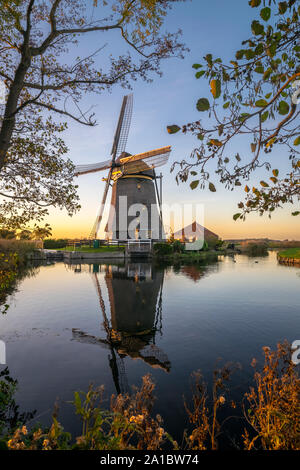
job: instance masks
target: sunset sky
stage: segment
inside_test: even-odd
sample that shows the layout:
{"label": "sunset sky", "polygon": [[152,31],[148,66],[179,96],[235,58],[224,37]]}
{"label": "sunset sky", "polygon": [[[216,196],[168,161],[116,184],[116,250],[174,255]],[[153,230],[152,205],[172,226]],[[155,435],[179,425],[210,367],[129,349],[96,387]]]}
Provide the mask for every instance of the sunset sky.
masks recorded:
{"label": "sunset sky", "polygon": [[[175,6],[166,19],[166,29],[170,31],[182,29],[184,41],[191,51],[186,55],[184,60],[172,59],[162,63],[163,78],[154,75],[154,83],[146,83],[140,80],[133,83],[134,102],[133,117],[127,148],[128,153],[138,153],[167,145],[172,145],[172,153],[168,164],[160,169],[163,173],[163,204],[196,202],[204,204],[205,216],[205,226],[223,238],[266,237],[277,239],[300,239],[300,217],[291,217],[291,206],[280,209],[269,219],[267,215],[263,217],[253,214],[249,215],[246,221],[233,222],[232,216],[237,210],[237,203],[245,196],[243,189],[231,192],[222,187],[212,175],[212,179],[217,187],[217,193],[197,189],[192,191],[188,184],[176,184],[174,173],[170,174],[171,163],[188,157],[192,148],[198,144],[195,138],[181,134],[167,135],[166,126],[175,123],[180,125],[200,118],[195,106],[196,101],[202,97],[209,97],[209,86],[205,80],[196,80],[192,64],[196,62],[203,62],[203,56],[210,52],[228,61],[232,59],[242,40],[247,39],[250,34],[250,24],[259,11],[250,8],[246,0],[231,0],[226,2],[218,0],[203,1],[193,0]],[[82,104],[83,109],[95,104],[94,110],[98,123],[97,127],[91,128],[71,122],[65,136],[69,149],[69,157],[77,164],[98,162],[109,158],[115,129],[123,96],[127,91],[117,86],[109,93],[86,96]],[[70,219],[64,211],[52,210],[46,221],[52,225],[54,237],[87,237],[96,217],[105,184],[101,180],[107,173],[96,173],[78,178],[79,190],[82,208],[80,212]],[[102,37],[96,34],[84,39],[76,51],[76,55],[86,56],[102,45],[107,44],[97,59],[100,64],[111,53],[117,55],[125,50],[120,40],[118,32],[112,32]],[[287,155],[283,155],[278,152],[271,154],[272,166],[278,168],[283,173],[289,170]],[[237,151],[242,156],[250,156],[250,146],[239,141],[231,149],[233,156]],[[265,172],[261,171],[247,184],[255,184],[264,178]],[[174,229],[180,228],[180,220],[176,220]],[[106,222],[104,217],[103,228]]]}

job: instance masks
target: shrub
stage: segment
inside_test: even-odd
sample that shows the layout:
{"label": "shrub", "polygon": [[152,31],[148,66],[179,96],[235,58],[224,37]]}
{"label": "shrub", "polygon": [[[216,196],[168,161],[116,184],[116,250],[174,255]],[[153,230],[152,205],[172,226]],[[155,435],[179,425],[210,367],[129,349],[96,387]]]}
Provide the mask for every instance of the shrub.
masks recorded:
{"label": "shrub", "polygon": [[171,243],[156,243],[154,246],[154,250],[155,254],[160,255],[158,256],[168,255],[173,253],[173,244]]}
{"label": "shrub", "polygon": [[47,249],[58,249],[67,247],[68,239],[47,239],[45,240],[44,241],[44,248]]}
{"label": "shrub", "polygon": [[268,245],[266,244],[258,244],[250,243],[249,245],[248,243],[247,249],[246,251],[249,256],[267,256],[268,254]]}
{"label": "shrub", "polygon": [[185,248],[185,244],[183,243],[179,240],[175,240],[172,242],[173,252],[176,253],[183,253]]}

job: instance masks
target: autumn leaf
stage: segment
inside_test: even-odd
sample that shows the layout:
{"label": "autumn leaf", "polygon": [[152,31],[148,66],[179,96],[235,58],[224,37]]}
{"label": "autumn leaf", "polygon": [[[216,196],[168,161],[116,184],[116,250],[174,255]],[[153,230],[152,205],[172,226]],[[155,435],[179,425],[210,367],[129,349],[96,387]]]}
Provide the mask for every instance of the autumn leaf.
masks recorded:
{"label": "autumn leaf", "polygon": [[212,94],[214,98],[215,99],[219,98],[221,94],[221,84],[220,80],[213,79],[210,83],[211,91]]}

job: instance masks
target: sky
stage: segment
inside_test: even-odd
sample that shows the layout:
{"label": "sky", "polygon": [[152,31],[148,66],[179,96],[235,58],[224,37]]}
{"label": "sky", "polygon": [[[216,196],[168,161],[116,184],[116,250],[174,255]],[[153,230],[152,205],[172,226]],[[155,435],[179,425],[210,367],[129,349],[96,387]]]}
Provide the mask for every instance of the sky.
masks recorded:
{"label": "sky", "polygon": [[[201,62],[204,55],[211,53],[229,61],[240,47],[241,42],[250,36],[250,24],[260,9],[250,9],[247,0],[209,0],[189,0],[185,3],[177,3],[168,15],[165,22],[165,28],[170,31],[182,30],[182,40],[190,49],[183,60],[175,58],[162,62],[163,77],[154,75],[152,84],[139,80],[132,83],[134,98],[133,117],[126,150],[132,154],[138,153],[168,145],[172,145],[172,152],[168,164],[159,169],[163,174],[163,203],[167,205],[176,202],[202,204],[204,209],[204,223],[206,227],[219,235],[222,239],[235,238],[245,238],[300,239],[300,217],[291,217],[292,206],[288,206],[275,212],[270,220],[267,215],[261,217],[254,213],[249,215],[245,221],[234,221],[232,217],[237,211],[237,203],[243,199],[245,194],[242,188],[232,192],[225,189],[212,174],[212,179],[217,189],[216,193],[198,189],[192,191],[187,183],[177,185],[174,172],[170,173],[172,162],[188,158],[191,151],[197,144],[195,137],[180,134],[172,135],[167,134],[166,126],[172,124],[184,124],[200,118],[195,106],[198,99],[202,97],[210,97],[209,86],[206,80],[197,80],[192,65],[196,62]],[[111,92],[84,97],[82,105],[85,109],[93,104],[98,125],[92,128],[80,125],[72,121],[65,135],[65,139],[69,149],[68,157],[76,164],[93,163],[108,159],[123,96],[129,92],[116,85]],[[46,221],[53,227],[53,237],[88,237],[99,208],[105,183],[101,180],[105,173],[95,173],[78,178],[81,211],[71,218],[63,211],[52,209]],[[106,44],[103,54],[98,60],[105,62],[105,52],[119,55],[122,45],[117,31],[101,37],[95,34],[87,35],[76,50],[76,55],[83,56],[88,55],[100,46]],[[272,167],[284,171],[288,169],[287,156],[272,152]],[[250,156],[249,149],[243,149],[243,142],[237,141],[231,150],[233,154],[246,152]],[[254,184],[263,179],[265,173],[262,169],[249,183]],[[98,235],[103,237],[103,228],[106,222],[107,209]],[[174,230],[181,228],[181,220],[174,220]]]}

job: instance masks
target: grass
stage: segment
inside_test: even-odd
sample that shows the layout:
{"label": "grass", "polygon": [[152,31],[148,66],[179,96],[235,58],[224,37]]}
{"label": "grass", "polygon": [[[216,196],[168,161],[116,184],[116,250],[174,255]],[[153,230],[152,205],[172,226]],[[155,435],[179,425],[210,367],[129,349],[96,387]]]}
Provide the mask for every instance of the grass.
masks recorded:
{"label": "grass", "polygon": [[279,256],[283,258],[287,258],[300,259],[300,248],[296,248],[290,248],[286,250],[279,253]]}
{"label": "grass", "polygon": [[64,248],[58,248],[57,251],[67,251],[71,252],[76,251],[81,252],[98,253],[111,252],[115,252],[124,251],[124,246],[104,246],[97,248],[95,248],[87,246],[75,247],[75,251],[73,246],[68,246]]}

